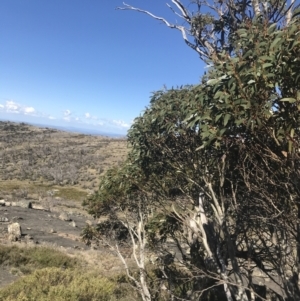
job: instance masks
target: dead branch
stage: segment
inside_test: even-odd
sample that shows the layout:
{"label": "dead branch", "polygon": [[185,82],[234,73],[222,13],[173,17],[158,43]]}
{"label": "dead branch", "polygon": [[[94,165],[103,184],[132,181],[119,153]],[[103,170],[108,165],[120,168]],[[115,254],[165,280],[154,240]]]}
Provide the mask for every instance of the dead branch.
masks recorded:
{"label": "dead branch", "polygon": [[[172,29],[176,29],[180,31],[184,40],[186,44],[198,53],[202,59],[208,58],[211,57],[214,52],[214,47],[205,39],[200,39],[200,44],[207,48],[202,49],[198,48],[200,47],[193,43],[188,39],[187,33],[191,33],[189,32],[191,31],[184,26],[180,25],[172,24],[165,19],[165,18],[157,16],[146,10],[145,10],[138,8],[132,6],[123,2],[124,7],[118,7],[115,9],[122,10],[131,10],[143,13],[148,15],[154,19],[161,21],[168,27]],[[172,3],[174,3],[183,15],[180,15],[177,13],[172,9],[175,13],[177,15],[184,19],[190,26],[190,28],[192,24],[192,20],[187,10],[179,0],[172,0]],[[170,7],[169,4],[168,7]]]}

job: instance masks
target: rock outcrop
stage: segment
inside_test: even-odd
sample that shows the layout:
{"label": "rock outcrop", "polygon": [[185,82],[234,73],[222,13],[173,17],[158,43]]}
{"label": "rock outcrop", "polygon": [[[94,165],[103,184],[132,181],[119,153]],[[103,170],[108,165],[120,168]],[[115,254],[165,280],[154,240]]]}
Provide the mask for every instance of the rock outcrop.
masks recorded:
{"label": "rock outcrop", "polygon": [[29,200],[22,200],[18,202],[17,201],[17,206],[24,208],[28,208],[32,209],[32,202]]}
{"label": "rock outcrop", "polygon": [[21,239],[22,233],[21,227],[19,223],[13,223],[8,225],[8,239],[11,241],[17,241]]}

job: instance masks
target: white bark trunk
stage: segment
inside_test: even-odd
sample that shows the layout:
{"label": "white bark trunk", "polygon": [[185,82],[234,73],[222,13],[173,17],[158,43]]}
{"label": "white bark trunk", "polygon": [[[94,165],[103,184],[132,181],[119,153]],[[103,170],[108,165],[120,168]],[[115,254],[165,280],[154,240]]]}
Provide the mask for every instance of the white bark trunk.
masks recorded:
{"label": "white bark trunk", "polygon": [[[199,202],[197,215],[199,216],[198,223],[198,232],[200,228],[200,230],[202,237],[202,242],[210,259],[214,264],[216,267],[221,279],[225,281],[223,285],[226,296],[228,301],[233,301],[233,298],[231,292],[227,283],[228,279],[226,268],[224,261],[221,257],[217,259],[221,262],[222,262],[222,268],[220,269],[217,263],[217,261],[213,254],[208,242],[207,235],[204,227],[208,227],[208,220],[205,211],[203,200],[203,197],[200,193],[199,198]],[[218,209],[217,211],[220,210],[220,206],[219,206],[215,203],[215,204]],[[220,243],[216,240],[214,241],[218,244]],[[217,199],[214,199],[214,203],[216,200]],[[218,250],[220,246],[218,245]]]}
{"label": "white bark trunk", "polygon": [[147,284],[145,266],[145,249],[147,241],[145,236],[144,217],[141,211],[139,211],[139,221],[137,224],[137,230],[135,231],[133,227],[127,221],[123,223],[127,228],[129,232],[131,239],[133,254],[134,259],[136,264],[139,269],[139,279],[133,277],[129,270],[127,263],[124,257],[121,253],[117,244],[115,249],[118,256],[122,262],[125,268],[127,276],[134,282],[136,288],[140,294],[143,301],[152,301],[150,291]]}
{"label": "white bark trunk", "polygon": [[[224,218],[224,214],[223,210],[224,206],[220,205],[212,187],[211,183],[207,182],[207,184],[213,202],[216,221],[220,224],[218,226],[220,230],[224,232],[225,238],[227,243],[227,247],[230,256],[231,262],[235,276],[235,282],[237,285],[237,293],[235,296],[236,300],[241,301],[248,301],[248,299],[245,288],[243,286],[242,280],[239,269],[237,261],[234,255],[234,248],[229,234],[225,224]],[[200,194],[199,199],[199,209],[200,221],[199,225],[202,233],[202,237],[203,243],[211,257],[216,264],[216,261],[208,244],[207,237],[205,229],[205,225],[209,226],[208,225],[207,217],[206,216],[202,197]],[[215,237],[215,242],[217,246],[217,254],[218,260],[221,265],[221,271],[219,268],[219,272],[223,280],[228,281],[227,271],[225,262],[221,255],[220,248],[220,244],[219,240]],[[225,281],[224,286],[224,290],[226,294],[228,301],[233,299],[229,288],[227,283]]]}
{"label": "white bark trunk", "polygon": [[292,18],[292,13],[295,0],[291,0],[288,12],[287,11],[286,21],[287,26],[290,22]]}
{"label": "white bark trunk", "polygon": [[257,0],[252,0],[252,5],[254,13],[256,17],[262,12],[260,12],[259,1]]}

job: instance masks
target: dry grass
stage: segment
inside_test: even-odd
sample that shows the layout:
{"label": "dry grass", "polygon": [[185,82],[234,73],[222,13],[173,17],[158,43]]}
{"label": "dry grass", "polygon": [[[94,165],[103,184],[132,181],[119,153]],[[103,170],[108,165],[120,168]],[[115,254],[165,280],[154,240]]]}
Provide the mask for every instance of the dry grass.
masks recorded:
{"label": "dry grass", "polygon": [[57,250],[52,248],[42,247],[32,247],[24,246],[20,248],[14,245],[12,246],[8,246],[0,245],[0,266],[8,266],[12,268],[16,271],[21,274],[29,274],[35,270],[48,267],[59,267],[70,268],[79,267],[82,263],[77,258],[72,258],[61,252]]}
{"label": "dry grass", "polygon": [[46,203],[56,202],[68,206],[76,206],[81,208],[82,201],[91,193],[95,192],[98,188],[100,176],[109,168],[122,162],[125,158],[127,154],[127,142],[123,139],[114,139],[106,137],[86,135],[66,132],[47,128],[40,128],[24,124],[20,124],[9,122],[0,122],[0,199],[2,198],[13,201],[17,201],[23,198],[27,198],[35,200],[46,200]]}
{"label": "dry grass", "polygon": [[[23,182],[31,189],[32,186],[47,187],[55,185],[71,187],[75,187],[82,190],[96,190],[99,183],[99,176],[112,166],[120,164],[125,158],[127,153],[127,143],[125,139],[114,139],[106,137],[86,135],[66,132],[47,128],[40,128],[24,124],[20,124],[8,122],[0,122],[0,180],[7,181],[6,189],[19,189]],[[74,197],[72,192],[65,190],[67,197]]]}

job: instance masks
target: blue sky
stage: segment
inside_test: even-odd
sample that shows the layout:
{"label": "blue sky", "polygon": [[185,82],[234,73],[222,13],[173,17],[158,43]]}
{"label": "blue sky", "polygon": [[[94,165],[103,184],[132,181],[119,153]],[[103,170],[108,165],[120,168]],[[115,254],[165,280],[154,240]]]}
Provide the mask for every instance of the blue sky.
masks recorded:
{"label": "blue sky", "polygon": [[[125,134],[134,118],[138,116],[149,103],[151,92],[161,89],[165,84],[169,89],[173,86],[198,83],[204,71],[204,66],[197,54],[185,44],[179,31],[173,30],[144,14],[131,11],[114,10],[118,6],[122,6],[122,0],[53,0],[49,1],[33,0],[1,0],[0,8],[0,119],[38,123],[53,125],[97,129],[101,131]],[[163,0],[127,0],[128,4],[149,10],[174,22],[177,20]]]}

